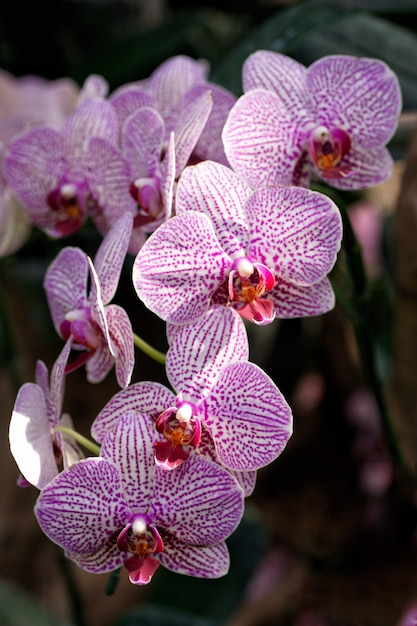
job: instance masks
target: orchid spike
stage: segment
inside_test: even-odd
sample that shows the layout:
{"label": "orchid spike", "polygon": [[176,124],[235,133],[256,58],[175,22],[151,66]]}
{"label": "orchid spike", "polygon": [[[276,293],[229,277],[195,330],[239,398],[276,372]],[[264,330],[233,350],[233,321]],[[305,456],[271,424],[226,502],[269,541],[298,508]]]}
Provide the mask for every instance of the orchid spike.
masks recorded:
{"label": "orchid spike", "polygon": [[[154,464],[151,434],[145,426],[146,417],[134,412],[126,412],[103,441],[101,457],[85,459],[64,471],[45,487],[38,499],[35,510],[41,528],[50,539],[65,549],[66,555],[87,571],[94,573],[109,572],[125,564],[131,583],[140,585],[147,584],[160,564],[178,573],[207,578],[223,576],[228,571],[229,557],[224,540],[233,532],[241,518],[243,510],[243,494],[237,483],[226,471],[216,464],[197,456],[174,472],[166,472]],[[104,491],[109,497],[103,498]]]}
{"label": "orchid spike", "polygon": [[226,154],[232,167],[254,188],[268,184],[291,184],[308,186],[312,175],[339,189],[360,189],[379,184],[391,176],[393,162],[386,146],[396,130],[402,101],[398,79],[388,66],[380,60],[342,55],[325,56],[307,68],[290,57],[271,51],[260,50],[249,56],[243,65],[243,86],[245,92],[230,112],[223,131],[223,140]]}
{"label": "orchid spike", "polygon": [[[45,276],[44,285],[54,325],[59,335],[65,339],[72,338],[72,347],[80,352],[77,358],[66,367],[68,372],[86,363],[88,381],[93,382],[101,382],[115,363],[118,383],[122,388],[129,384],[134,364],[134,353],[133,334],[130,321],[125,311],[120,306],[109,304],[115,294],[130,238],[132,226],[132,216],[127,213],[120,218],[102,241],[93,263],[85,253],[78,248],[70,247],[64,248],[50,266]],[[86,294],[89,276],[91,282],[90,293]]]}
{"label": "orchid spike", "polygon": [[254,191],[233,172],[217,163],[207,161],[185,169],[178,186],[176,200],[176,215],[154,232],[136,257],[133,269],[133,282],[138,295],[148,308],[171,324],[187,324],[195,322],[215,303],[234,308],[244,317],[259,325],[270,323],[276,317],[298,317],[321,314],[334,307],[334,295],[327,276],[334,264],[341,242],[342,230],[340,213],[332,200],[322,194],[298,187],[264,187]]}

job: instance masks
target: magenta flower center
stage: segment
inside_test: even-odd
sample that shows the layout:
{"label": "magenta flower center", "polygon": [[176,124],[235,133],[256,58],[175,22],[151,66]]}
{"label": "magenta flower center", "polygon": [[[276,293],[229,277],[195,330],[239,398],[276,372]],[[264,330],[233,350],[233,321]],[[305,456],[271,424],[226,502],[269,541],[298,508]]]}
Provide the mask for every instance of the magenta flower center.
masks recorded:
{"label": "magenta flower center", "polygon": [[156,429],[164,436],[166,441],[155,442],[155,459],[157,464],[169,469],[173,469],[183,462],[189,455],[191,448],[196,448],[200,442],[201,436],[201,422],[199,417],[195,415],[196,411],[196,407],[190,403],[184,402],[179,402],[177,406],[168,408],[164,412],[160,414],[156,422]]}
{"label": "magenta flower center", "polygon": [[266,324],[270,322],[274,319],[273,302],[262,297],[275,286],[275,277],[271,270],[265,265],[258,263],[253,263],[246,257],[241,257],[234,262],[234,266],[229,275],[228,284],[229,300],[233,303],[237,303],[236,309],[239,314],[249,320],[258,324]]}
{"label": "magenta flower center", "polygon": [[339,178],[346,177],[351,171],[350,166],[341,164],[343,159],[349,152],[351,148],[351,142],[350,135],[345,131],[339,128],[329,129],[324,126],[318,126],[313,131],[310,138],[309,146],[310,154],[314,164],[321,172],[324,177],[333,178]]}
{"label": "magenta flower center", "polygon": [[129,572],[131,582],[135,584],[147,584],[159,565],[158,561],[150,555],[161,553],[164,549],[164,545],[161,537],[156,527],[146,514],[138,514],[133,516],[132,520],[119,534],[117,540],[117,546],[120,551],[131,555],[124,560],[124,564]]}
{"label": "magenta flower center", "polygon": [[54,227],[57,233],[62,236],[68,236],[80,228],[85,220],[87,212],[87,190],[84,184],[66,183],[56,188],[47,195],[47,202],[54,214]]}

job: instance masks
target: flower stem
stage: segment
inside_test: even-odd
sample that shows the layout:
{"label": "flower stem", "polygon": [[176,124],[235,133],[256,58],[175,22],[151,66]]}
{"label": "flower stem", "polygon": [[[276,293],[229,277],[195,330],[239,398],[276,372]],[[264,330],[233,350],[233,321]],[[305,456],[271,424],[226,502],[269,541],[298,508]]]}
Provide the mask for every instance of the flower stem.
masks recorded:
{"label": "flower stem", "polygon": [[58,426],[54,429],[66,434],[70,435],[73,439],[79,443],[85,448],[94,454],[94,455],[99,456],[100,452],[100,446],[85,437],[79,433],[67,427],[62,426]]}
{"label": "flower stem", "polygon": [[338,300],[349,316],[354,328],[365,373],[372,390],[380,413],[381,423],[392,459],[398,464],[403,465],[403,461],[396,435],[391,422],[382,388],[382,384],[376,363],[375,348],[372,332],[372,326],[369,316],[369,306],[370,294],[362,257],[361,247],[355,236],[347,211],[341,202],[339,208],[342,216],[344,232],[343,241],[343,248],[346,254],[347,267],[352,281],[354,301],[354,312],[350,311],[343,306],[343,300]]}
{"label": "flower stem", "polygon": [[137,335],[133,333],[134,342],[137,348],[138,348],[158,363],[165,364],[166,360],[166,355],[158,350],[154,348]]}

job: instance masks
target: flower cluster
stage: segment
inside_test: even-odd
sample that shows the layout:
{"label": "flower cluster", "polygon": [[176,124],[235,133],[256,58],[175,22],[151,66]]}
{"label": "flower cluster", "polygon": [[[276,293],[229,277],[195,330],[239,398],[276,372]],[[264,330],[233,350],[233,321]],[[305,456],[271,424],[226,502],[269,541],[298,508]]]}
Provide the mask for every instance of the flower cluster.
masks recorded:
{"label": "flower cluster", "polygon": [[[386,145],[395,130],[402,100],[395,75],[381,61],[343,56],[324,57],[307,69],[286,56],[261,50],[248,58],[243,67],[243,94],[239,99],[208,80],[206,64],[178,56],[162,64],[148,79],[125,85],[109,95],[105,79],[92,75],[63,112],[55,88],[48,86],[48,105],[4,139],[1,169],[2,180],[29,223],[57,240],[76,232],[91,218],[103,238],[93,260],[80,247],[64,247],[48,268],[43,284],[53,323],[65,344],[49,375],[45,363],[37,362],[36,383],[26,383],[18,392],[10,426],[10,447],[24,481],[41,490],[34,510],[43,532],[83,569],[96,573],[110,572],[124,565],[133,584],[147,584],[160,564],[185,575],[213,578],[228,572],[229,557],[225,541],[241,521],[245,500],[254,490],[257,472],[281,455],[292,433],[292,410],[274,381],[250,359],[246,324],[267,325],[276,319],[319,315],[333,309],[335,298],[329,277],[342,242],[342,220],[337,206],[328,196],[308,188],[315,177],[341,189],[359,189],[389,178],[392,162]],[[135,345],[142,346],[124,309],[113,302],[126,255],[134,255],[132,279],[136,296],[167,324],[166,375],[171,388],[152,381],[132,381]],[[62,412],[65,377],[84,364],[89,382],[100,383],[113,367],[120,389],[94,418],[89,441],[74,431],[70,417]],[[9,205],[0,205],[0,250],[9,255],[23,240],[16,238],[7,246]],[[36,85],[46,95],[46,85]]]}

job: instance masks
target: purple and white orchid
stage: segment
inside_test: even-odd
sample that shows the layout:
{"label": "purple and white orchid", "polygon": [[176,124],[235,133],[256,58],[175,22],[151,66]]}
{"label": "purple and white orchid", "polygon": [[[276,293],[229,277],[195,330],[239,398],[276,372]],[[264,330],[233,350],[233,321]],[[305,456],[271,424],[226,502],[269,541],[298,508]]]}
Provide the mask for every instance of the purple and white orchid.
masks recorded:
{"label": "purple and white orchid", "polygon": [[242,320],[234,310],[217,306],[210,309],[202,319],[192,325],[179,327],[167,353],[166,372],[174,392],[157,383],[139,382],[116,394],[98,415],[92,427],[92,436],[100,442],[126,411],[136,411],[147,416],[147,424],[155,437],[155,461],[161,467],[172,470],[184,462],[193,450],[217,461],[233,472],[248,495],[253,489],[255,478],[253,472],[270,463],[282,452],[292,432],[292,415],[289,407],[276,385],[258,366],[247,361],[248,349],[246,333]]}
{"label": "purple and white orchid", "polygon": [[258,324],[267,324],[276,317],[299,317],[324,313],[334,307],[334,295],[327,275],[334,265],[342,236],[341,217],[335,204],[327,196],[299,187],[264,187],[254,191],[231,170],[217,163],[208,161],[186,168],[178,184],[175,216],[158,228],[147,241],[135,259],[133,270],[133,282],[138,295],[145,305],[163,319],[174,324],[189,324],[200,318],[211,305],[220,304],[233,307],[244,317]]}
{"label": "purple and white orchid", "polygon": [[395,133],[402,104],[401,93],[397,77],[385,63],[379,60],[341,55],[325,56],[307,68],[290,57],[275,52],[260,50],[249,56],[243,65],[243,87],[245,92],[231,111],[223,130],[223,140],[226,154],[232,167],[254,188],[267,184],[291,184],[308,186],[312,174],[339,189],[361,189],[378,184],[388,179],[391,174],[393,162],[386,145]]}
{"label": "purple and white orchid", "polygon": [[36,383],[25,383],[18,392],[12,415],[9,430],[9,440],[11,452],[24,479],[40,490],[57,475],[62,465],[66,468],[82,457],[82,453],[72,438],[58,430],[60,426],[72,428],[72,422],[69,414],[61,414],[62,407],[65,370],[72,344],[68,340],[55,362],[51,372],[50,383],[48,379],[48,370],[42,361],[37,361],[36,372]]}
{"label": "purple and white orchid", "polygon": [[126,412],[116,423],[103,442],[100,457],[82,460],[61,473],[43,489],[34,508],[41,528],[50,539],[65,549],[66,555],[84,569],[94,573],[110,572],[123,565],[128,569],[130,581],[134,584],[147,584],[160,564],[175,572],[199,577],[214,578],[226,575],[229,565],[229,555],[224,541],[237,527],[243,512],[243,492],[231,475],[218,465],[197,455],[173,472],[168,472],[154,464],[153,440],[146,426],[146,416],[133,412]]}
{"label": "purple and white orchid", "polygon": [[[63,248],[46,272],[44,286],[54,326],[60,336],[66,340],[72,336],[72,348],[81,351],[78,357],[66,368],[70,372],[85,363],[89,382],[101,382],[115,364],[118,383],[122,388],[129,384],[134,365],[134,351],[132,327],[127,313],[119,305],[109,304],[115,294],[130,238],[132,226],[132,216],[127,213],[122,215],[103,240],[93,262],[80,248],[70,247]],[[91,283],[90,291],[87,295],[89,276]]]}
{"label": "purple and white orchid", "polygon": [[105,233],[122,213],[127,212],[133,214],[137,209],[128,192],[129,182],[128,168],[117,147],[119,128],[117,117],[112,105],[101,97],[84,100],[67,119],[60,130],[48,125],[38,126],[19,135],[10,144],[5,164],[5,172],[8,182],[19,201],[24,205],[32,222],[50,235],[57,238],[66,236],[81,228],[88,216],[92,216],[101,233]]}

